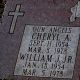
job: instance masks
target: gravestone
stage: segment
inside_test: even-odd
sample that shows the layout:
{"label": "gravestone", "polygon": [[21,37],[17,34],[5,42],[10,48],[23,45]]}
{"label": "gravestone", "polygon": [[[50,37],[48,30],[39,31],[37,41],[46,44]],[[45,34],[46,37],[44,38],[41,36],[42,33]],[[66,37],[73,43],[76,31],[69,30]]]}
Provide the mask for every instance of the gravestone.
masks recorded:
{"label": "gravestone", "polygon": [[4,79],[23,80],[79,80],[80,78],[80,42],[79,38],[80,32],[80,8],[80,1],[76,0],[31,0],[7,0],[4,11],[2,20],[2,24],[0,26],[0,79]]}

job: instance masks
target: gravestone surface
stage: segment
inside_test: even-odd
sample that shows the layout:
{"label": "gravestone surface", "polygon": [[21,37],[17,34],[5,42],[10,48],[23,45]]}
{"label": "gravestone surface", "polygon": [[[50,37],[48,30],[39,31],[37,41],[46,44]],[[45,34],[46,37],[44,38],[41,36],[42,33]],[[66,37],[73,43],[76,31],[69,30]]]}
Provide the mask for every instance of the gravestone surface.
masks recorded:
{"label": "gravestone surface", "polygon": [[80,78],[80,41],[79,37],[80,31],[80,9],[79,11],[80,5],[78,0],[7,0],[4,11],[2,20],[2,24],[0,24],[0,79],[6,78],[5,79],[24,80],[79,80]]}

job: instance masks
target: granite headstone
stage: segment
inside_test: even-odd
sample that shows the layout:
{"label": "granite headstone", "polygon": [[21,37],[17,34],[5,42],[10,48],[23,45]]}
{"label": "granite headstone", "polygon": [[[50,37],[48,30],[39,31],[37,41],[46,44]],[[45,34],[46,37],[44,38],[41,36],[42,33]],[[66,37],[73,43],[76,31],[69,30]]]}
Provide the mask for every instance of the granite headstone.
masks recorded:
{"label": "granite headstone", "polygon": [[79,80],[80,72],[80,42],[79,38],[80,32],[80,18],[79,14],[80,12],[79,7],[80,5],[78,0],[7,0],[4,11],[2,19],[2,23],[0,25],[0,79],[5,79],[24,80]]}

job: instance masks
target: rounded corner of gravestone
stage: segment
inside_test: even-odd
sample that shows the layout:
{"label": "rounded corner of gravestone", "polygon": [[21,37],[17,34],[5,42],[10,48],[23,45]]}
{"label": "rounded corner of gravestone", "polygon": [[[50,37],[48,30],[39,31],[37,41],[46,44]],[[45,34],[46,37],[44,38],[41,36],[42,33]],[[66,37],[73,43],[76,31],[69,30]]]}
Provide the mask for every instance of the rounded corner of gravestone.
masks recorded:
{"label": "rounded corner of gravestone", "polygon": [[[20,68],[16,66],[13,74],[15,76],[23,75],[20,73],[22,73]],[[19,69],[20,69],[20,70],[19,71]]]}

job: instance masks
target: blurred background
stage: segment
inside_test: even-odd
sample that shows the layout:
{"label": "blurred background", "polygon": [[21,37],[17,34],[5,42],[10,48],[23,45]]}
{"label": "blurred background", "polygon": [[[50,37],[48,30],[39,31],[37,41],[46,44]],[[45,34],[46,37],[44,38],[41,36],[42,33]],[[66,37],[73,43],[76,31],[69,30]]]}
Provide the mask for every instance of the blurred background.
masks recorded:
{"label": "blurred background", "polygon": [[1,20],[4,9],[6,2],[6,0],[0,0],[0,23],[1,21]]}

